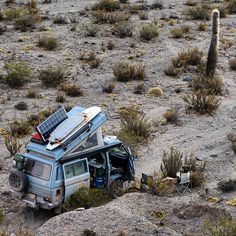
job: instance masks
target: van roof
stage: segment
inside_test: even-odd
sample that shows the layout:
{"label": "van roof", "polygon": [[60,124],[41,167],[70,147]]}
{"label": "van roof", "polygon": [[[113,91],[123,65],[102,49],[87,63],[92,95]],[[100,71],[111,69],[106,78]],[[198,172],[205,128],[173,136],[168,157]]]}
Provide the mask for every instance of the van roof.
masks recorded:
{"label": "van roof", "polygon": [[[32,152],[47,156],[56,160],[56,161],[59,160],[67,154],[80,143],[85,139],[88,137],[98,129],[108,118],[106,114],[101,112],[93,119],[90,122],[92,125],[88,132],[84,132],[84,133],[80,135],[74,140],[65,148],[64,148],[60,146],[57,148],[51,151],[46,149],[47,144],[40,144],[32,142],[29,142],[26,147],[27,152]],[[73,115],[73,114],[78,112],[82,112],[86,108],[76,106],[71,110],[68,112],[68,116]]]}

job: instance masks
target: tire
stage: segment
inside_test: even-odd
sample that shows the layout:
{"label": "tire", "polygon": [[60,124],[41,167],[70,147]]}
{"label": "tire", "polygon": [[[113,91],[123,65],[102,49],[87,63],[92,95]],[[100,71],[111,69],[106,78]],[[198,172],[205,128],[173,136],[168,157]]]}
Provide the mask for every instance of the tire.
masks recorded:
{"label": "tire", "polygon": [[28,186],[28,182],[27,177],[23,172],[18,171],[14,171],[10,173],[9,178],[9,183],[11,187],[14,191],[21,192],[25,191],[26,190]]}
{"label": "tire", "polygon": [[112,197],[112,198],[116,198],[122,196],[124,194],[123,183],[121,179],[117,179],[113,181],[110,186],[110,193]]}

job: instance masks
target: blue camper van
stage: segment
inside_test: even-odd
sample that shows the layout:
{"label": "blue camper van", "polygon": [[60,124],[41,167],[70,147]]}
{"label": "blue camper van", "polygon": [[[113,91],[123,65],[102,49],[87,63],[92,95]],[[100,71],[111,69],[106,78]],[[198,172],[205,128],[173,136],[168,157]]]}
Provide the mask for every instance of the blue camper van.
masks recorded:
{"label": "blue camper van", "polygon": [[132,155],[129,148],[126,148],[115,136],[103,136],[101,126],[107,121],[107,117],[105,113],[101,112],[88,122],[83,129],[76,133],[65,143],[52,150],[47,149],[49,135],[60,124],[69,117],[77,112],[83,112],[84,108],[79,107],[75,107],[68,112],[61,108],[55,113],[42,123],[43,125],[37,127],[38,134],[28,143],[24,154],[16,154],[14,158],[14,169],[9,176],[9,183],[15,196],[25,202],[29,206],[33,208],[55,209],[56,212],[60,212],[62,204],[68,200],[80,187],[84,186],[90,188],[103,188],[109,190],[114,197],[118,196],[121,192],[124,182],[130,181],[134,180],[135,172]]}

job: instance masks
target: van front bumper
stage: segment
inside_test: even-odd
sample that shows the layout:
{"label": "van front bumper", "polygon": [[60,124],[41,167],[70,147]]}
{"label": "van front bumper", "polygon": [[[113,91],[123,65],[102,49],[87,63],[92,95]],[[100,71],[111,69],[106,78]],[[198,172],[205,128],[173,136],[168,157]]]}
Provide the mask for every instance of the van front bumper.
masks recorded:
{"label": "van front bumper", "polygon": [[12,196],[17,198],[21,200],[26,203],[26,205],[32,208],[39,209],[37,208],[41,208],[49,210],[57,207],[61,205],[61,202],[52,203],[45,201],[42,197],[38,196],[28,193],[28,194],[20,192],[12,192]]}

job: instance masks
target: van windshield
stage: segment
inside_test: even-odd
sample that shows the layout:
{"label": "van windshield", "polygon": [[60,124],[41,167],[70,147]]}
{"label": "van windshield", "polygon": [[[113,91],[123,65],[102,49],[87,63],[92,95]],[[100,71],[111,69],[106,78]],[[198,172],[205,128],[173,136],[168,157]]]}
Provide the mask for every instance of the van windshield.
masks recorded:
{"label": "van windshield", "polygon": [[42,179],[43,180],[44,180],[48,181],[50,178],[51,170],[51,166],[48,164],[38,161],[30,159],[27,158],[25,164],[25,169],[24,167],[26,174]]}

